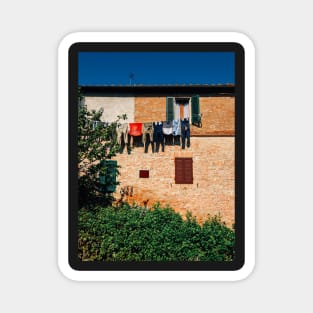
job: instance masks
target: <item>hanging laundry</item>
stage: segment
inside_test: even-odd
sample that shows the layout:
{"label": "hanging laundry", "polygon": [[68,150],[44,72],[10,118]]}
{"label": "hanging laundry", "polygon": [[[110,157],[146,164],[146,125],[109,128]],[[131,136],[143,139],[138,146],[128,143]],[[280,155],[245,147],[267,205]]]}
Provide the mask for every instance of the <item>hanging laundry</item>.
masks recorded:
{"label": "hanging laundry", "polygon": [[174,145],[179,145],[180,147],[180,143],[181,127],[181,123],[179,119],[175,119],[177,120],[173,120],[173,131],[174,141]]}
{"label": "hanging laundry", "polygon": [[117,124],[116,131],[117,137],[117,141],[119,145],[121,145],[122,137],[123,137],[125,145],[126,144],[128,143],[128,124],[126,123],[123,124]]}
{"label": "hanging laundry", "polygon": [[154,131],[153,124],[152,122],[149,123],[143,123],[142,130],[142,143],[143,143],[145,148],[144,151],[146,153],[148,152],[148,148],[151,143],[152,151],[153,154],[154,152],[153,135]]}
{"label": "hanging laundry", "polygon": [[162,122],[154,122],[153,125],[154,131],[153,135],[153,139],[155,146],[155,152],[159,152],[160,143],[162,146],[162,152],[164,152],[164,138],[163,129],[162,131],[163,126]]}
{"label": "hanging laundry", "polygon": [[128,123],[125,123],[121,124],[117,124],[116,129],[116,133],[117,143],[118,143],[120,147],[120,151],[118,152],[122,153],[124,149],[125,145],[127,145],[127,150],[129,155],[130,154],[130,150],[128,146],[128,133],[129,129],[128,127]]}
{"label": "hanging laundry", "polygon": [[138,137],[142,135],[142,123],[129,123],[129,129],[130,127],[129,134],[131,137],[130,142],[130,146],[133,147],[134,145],[134,137]]}
{"label": "hanging laundry", "polygon": [[172,135],[173,131],[173,121],[163,121],[162,124],[163,122],[163,126],[162,130],[164,135]]}
{"label": "hanging laundry", "polygon": [[104,125],[104,122],[100,121],[92,121],[92,126],[94,131],[96,128]]}
{"label": "hanging laundry", "polygon": [[165,144],[168,145],[173,145],[173,122],[171,121],[163,121],[163,126],[162,130],[164,135],[165,135]]}
{"label": "hanging laundry", "polygon": [[190,127],[189,118],[183,118],[185,119],[181,120],[181,127],[182,145],[182,149],[185,149],[185,144],[187,138],[187,147],[190,147]]}
{"label": "hanging laundry", "polygon": [[129,135],[132,136],[141,136],[142,134],[142,123],[129,123]]}

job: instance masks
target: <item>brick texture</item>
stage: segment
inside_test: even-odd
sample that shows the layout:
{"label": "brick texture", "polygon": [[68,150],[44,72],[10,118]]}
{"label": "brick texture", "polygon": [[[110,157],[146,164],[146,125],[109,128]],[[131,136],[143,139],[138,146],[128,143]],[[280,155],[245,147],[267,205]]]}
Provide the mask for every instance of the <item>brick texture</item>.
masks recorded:
{"label": "brick texture", "polygon": [[162,121],[166,120],[166,97],[136,97],[135,100],[135,121],[140,122],[145,122]]}
{"label": "brick texture", "polygon": [[[125,152],[115,157],[121,167],[118,179],[120,183],[116,191],[115,196],[117,200],[121,198],[120,192],[121,188],[132,187],[133,192],[132,196],[126,196],[123,200],[132,203],[136,203],[150,207],[158,201],[163,205],[169,204],[175,210],[185,216],[187,211],[191,211],[197,218],[201,222],[210,214],[214,215],[220,213],[224,221],[230,226],[234,223],[234,137],[191,137],[191,147],[184,151],[178,146],[165,146],[165,152],[152,153],[150,149],[146,155],[143,147],[134,147],[130,155]],[[186,185],[175,184],[175,167],[174,163],[175,157],[193,157],[193,184],[184,184]],[[149,178],[139,178],[139,170],[149,170]]]}
{"label": "brick texture", "polygon": [[[202,115],[202,128],[192,125],[191,128],[191,134],[195,136],[199,135],[203,136],[208,135],[212,136],[217,135],[235,135],[235,101],[234,97],[200,97],[200,111]],[[135,111],[134,115],[135,121],[142,122],[149,122],[166,120],[166,97],[135,97]]]}
{"label": "brick texture", "polygon": [[[152,154],[150,146],[148,154],[144,154],[144,148],[140,147],[134,148],[130,156],[125,152],[115,157],[121,167],[118,179],[120,183],[114,196],[117,200],[121,199],[120,190],[127,187],[133,191],[133,195],[126,195],[124,199],[131,203],[133,202],[150,207],[158,201],[163,205],[169,204],[175,210],[185,216],[187,211],[191,211],[201,223],[210,214],[221,214],[223,220],[230,226],[234,223],[234,159],[234,137],[213,137],[221,135],[233,136],[235,132],[235,97],[200,97],[200,111],[202,115],[202,128],[191,126],[191,136],[210,136],[208,137],[191,137],[191,147],[184,150],[179,146],[165,146],[165,153],[161,152]],[[166,120],[166,97],[86,97],[87,109],[95,109],[104,108],[104,120],[114,120],[116,115],[127,113],[129,122],[149,122]],[[175,184],[175,157],[193,157],[193,184]],[[139,170],[149,170],[149,178],[139,178]]]}
{"label": "brick texture", "polygon": [[235,135],[235,97],[200,97],[200,112],[202,115],[202,129],[196,126],[192,126],[191,131],[192,135]]}

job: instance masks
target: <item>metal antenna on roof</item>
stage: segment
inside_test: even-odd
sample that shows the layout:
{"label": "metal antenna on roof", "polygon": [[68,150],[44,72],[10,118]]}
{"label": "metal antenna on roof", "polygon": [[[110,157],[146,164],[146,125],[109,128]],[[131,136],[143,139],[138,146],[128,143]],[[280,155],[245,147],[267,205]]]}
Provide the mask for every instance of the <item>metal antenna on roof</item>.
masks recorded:
{"label": "metal antenna on roof", "polygon": [[131,86],[132,84],[133,79],[134,81],[134,74],[132,71],[129,75],[129,80]]}

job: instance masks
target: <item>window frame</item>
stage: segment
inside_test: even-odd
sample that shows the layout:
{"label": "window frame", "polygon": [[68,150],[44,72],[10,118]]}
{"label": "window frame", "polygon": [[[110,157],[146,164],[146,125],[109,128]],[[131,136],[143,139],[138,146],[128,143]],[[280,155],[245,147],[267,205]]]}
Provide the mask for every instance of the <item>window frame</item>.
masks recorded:
{"label": "window frame", "polygon": [[[167,96],[166,99],[166,117],[168,121],[168,100],[169,98],[173,99],[173,106],[172,110],[173,112],[173,116],[175,120],[179,119],[188,118],[191,120],[192,113],[191,106],[191,97],[189,96]],[[184,117],[181,117],[179,111],[177,111],[177,107],[178,103],[177,104],[177,99],[184,99],[189,100],[185,102],[185,106],[187,107],[188,114],[187,118],[184,113]]]}

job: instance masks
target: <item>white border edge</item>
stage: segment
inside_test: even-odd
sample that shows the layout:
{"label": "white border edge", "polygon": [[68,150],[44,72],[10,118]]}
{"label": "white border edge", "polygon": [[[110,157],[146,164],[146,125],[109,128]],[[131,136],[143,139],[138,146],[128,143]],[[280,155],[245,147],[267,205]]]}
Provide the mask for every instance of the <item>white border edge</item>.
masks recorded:
{"label": "white border edge", "polygon": [[[62,274],[69,279],[77,281],[236,281],[246,279],[252,272],[255,265],[255,48],[251,40],[245,34],[234,32],[105,32],[79,32],[69,34],[63,38],[58,47],[58,265]],[[68,140],[67,132],[68,128],[68,112],[67,108],[68,96],[68,51],[71,45],[77,42],[134,42],[139,41],[148,42],[234,42],[242,45],[245,52],[245,187],[245,262],[242,268],[236,271],[78,271],[71,268],[68,261]]]}

